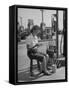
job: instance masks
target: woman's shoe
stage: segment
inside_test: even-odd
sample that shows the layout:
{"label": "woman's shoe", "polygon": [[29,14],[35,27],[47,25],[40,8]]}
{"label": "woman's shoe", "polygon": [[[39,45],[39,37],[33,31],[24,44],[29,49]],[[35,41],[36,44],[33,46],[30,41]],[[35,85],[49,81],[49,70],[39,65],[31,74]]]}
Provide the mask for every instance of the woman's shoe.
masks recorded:
{"label": "woman's shoe", "polygon": [[48,71],[44,71],[44,75],[51,75],[52,73]]}

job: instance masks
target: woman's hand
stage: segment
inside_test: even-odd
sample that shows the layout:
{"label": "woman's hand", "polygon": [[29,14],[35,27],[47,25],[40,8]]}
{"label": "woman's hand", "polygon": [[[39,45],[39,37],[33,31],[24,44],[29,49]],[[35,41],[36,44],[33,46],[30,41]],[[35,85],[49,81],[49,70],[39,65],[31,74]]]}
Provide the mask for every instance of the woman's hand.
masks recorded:
{"label": "woman's hand", "polygon": [[43,44],[42,43],[38,43],[37,46],[42,46]]}

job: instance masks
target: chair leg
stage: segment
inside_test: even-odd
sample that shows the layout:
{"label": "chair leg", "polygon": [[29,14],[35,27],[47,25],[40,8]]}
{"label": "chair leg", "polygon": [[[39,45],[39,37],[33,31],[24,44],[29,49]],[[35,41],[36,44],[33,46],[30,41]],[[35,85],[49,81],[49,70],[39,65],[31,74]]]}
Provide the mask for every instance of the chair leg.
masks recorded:
{"label": "chair leg", "polygon": [[32,77],[33,74],[33,60],[31,58],[30,65],[30,71]]}
{"label": "chair leg", "polygon": [[38,59],[37,62],[38,69],[40,72],[41,74],[42,70],[42,64]]}
{"label": "chair leg", "polygon": [[37,65],[39,70],[40,70],[40,64],[38,59],[37,61]]}

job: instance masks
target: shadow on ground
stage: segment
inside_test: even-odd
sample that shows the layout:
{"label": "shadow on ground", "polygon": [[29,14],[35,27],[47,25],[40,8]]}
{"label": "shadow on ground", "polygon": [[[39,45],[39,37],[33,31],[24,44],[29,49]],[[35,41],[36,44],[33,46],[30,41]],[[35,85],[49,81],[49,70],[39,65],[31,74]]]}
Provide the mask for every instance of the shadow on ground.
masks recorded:
{"label": "shadow on ground", "polygon": [[[35,72],[33,77],[32,75],[31,77],[30,72],[29,68],[31,67],[29,67],[25,69],[19,71],[18,74],[18,81],[20,82],[24,82],[22,81],[27,82],[25,81],[29,82],[27,81],[32,81],[40,78],[44,76],[44,74],[42,72],[41,75],[37,68],[37,65],[34,65],[33,68],[34,73]],[[64,67],[64,62],[62,62],[61,65],[59,65],[58,69],[62,67]],[[51,76],[50,74],[49,76]],[[61,61],[60,60],[60,62],[61,62]],[[59,64],[60,64],[60,63],[59,62]],[[48,76],[48,75],[47,74],[47,76]]]}
{"label": "shadow on ground", "polygon": [[43,76],[44,75],[39,73],[41,72],[39,72],[36,65],[34,65],[33,71],[35,72],[33,76],[30,75],[30,72],[29,67],[23,70],[19,71],[18,76],[18,80],[21,81],[25,81],[23,82],[28,81],[30,81],[35,80]]}

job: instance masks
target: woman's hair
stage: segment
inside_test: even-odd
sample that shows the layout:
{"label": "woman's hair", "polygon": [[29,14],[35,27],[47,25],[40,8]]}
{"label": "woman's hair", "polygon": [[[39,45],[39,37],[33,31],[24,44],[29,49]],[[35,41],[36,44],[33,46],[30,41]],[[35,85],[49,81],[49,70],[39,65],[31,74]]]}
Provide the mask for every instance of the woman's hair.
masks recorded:
{"label": "woman's hair", "polygon": [[40,27],[37,25],[33,26],[33,28],[31,29],[31,33],[34,33],[32,32],[36,31],[40,30]]}

